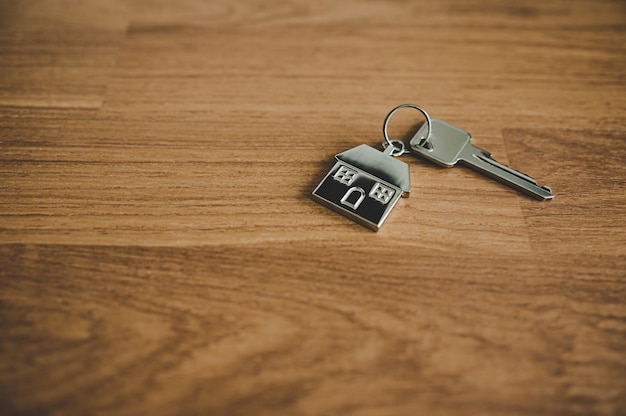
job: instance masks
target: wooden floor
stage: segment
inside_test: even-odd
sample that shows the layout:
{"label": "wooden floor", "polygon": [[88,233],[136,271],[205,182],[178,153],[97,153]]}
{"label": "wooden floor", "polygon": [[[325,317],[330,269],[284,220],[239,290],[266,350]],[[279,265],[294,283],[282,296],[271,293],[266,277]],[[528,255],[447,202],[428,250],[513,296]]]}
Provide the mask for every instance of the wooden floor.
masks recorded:
{"label": "wooden floor", "polygon": [[[620,0],[472,1],[193,0],[0,1],[0,415],[626,415],[626,3]],[[333,165],[334,155],[362,143],[381,149],[383,120],[388,111],[402,103],[420,104],[432,115],[471,132],[475,144],[492,152],[496,160],[527,173],[554,190],[555,200],[541,203],[463,167],[445,169],[408,154],[400,159],[410,165],[412,195],[400,201],[377,234],[312,201],[311,192]],[[407,142],[423,117],[407,108],[391,120],[390,134]]]}

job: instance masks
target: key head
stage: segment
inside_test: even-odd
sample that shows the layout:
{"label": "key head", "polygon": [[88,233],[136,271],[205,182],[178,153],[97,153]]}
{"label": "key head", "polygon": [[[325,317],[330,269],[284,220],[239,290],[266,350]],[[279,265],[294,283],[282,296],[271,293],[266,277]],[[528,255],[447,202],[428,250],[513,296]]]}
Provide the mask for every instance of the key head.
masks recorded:
{"label": "key head", "polygon": [[428,129],[426,123],[419,129],[415,136],[411,139],[410,144],[411,151],[439,165],[447,167],[452,167],[460,160],[463,150],[471,143],[471,135],[467,132],[438,119],[432,119],[430,140],[426,143],[424,139],[426,137]]}

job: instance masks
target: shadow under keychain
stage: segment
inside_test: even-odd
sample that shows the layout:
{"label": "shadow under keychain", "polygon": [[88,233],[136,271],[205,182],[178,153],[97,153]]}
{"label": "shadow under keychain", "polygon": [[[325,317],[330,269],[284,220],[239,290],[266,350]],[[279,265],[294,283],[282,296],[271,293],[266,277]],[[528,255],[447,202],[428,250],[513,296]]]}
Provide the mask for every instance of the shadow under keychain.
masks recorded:
{"label": "shadow under keychain", "polygon": [[405,107],[411,107],[420,111],[426,118],[427,133],[424,140],[428,141],[431,131],[431,121],[426,111],[420,107],[412,104],[405,104],[394,109],[387,115],[383,124],[384,150],[380,151],[367,145],[363,144],[336,155],[337,162],[312,193],[313,198],[319,203],[373,230],[378,231],[400,198],[409,196],[410,190],[410,178],[409,165],[394,157],[407,153],[403,142],[389,139],[387,133],[387,125],[390,118],[398,109]]}

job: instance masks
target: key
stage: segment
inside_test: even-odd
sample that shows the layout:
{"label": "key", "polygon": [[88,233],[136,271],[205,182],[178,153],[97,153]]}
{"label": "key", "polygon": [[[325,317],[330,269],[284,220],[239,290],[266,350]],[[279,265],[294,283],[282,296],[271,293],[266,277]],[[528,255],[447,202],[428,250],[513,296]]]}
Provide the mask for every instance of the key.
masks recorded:
{"label": "key", "polygon": [[432,119],[432,128],[430,139],[426,141],[427,127],[424,123],[410,142],[410,147],[413,152],[441,166],[452,167],[460,162],[517,190],[541,200],[551,200],[554,196],[549,186],[538,186],[536,181],[531,177],[497,162],[492,158],[490,153],[471,144],[471,135],[467,132],[438,119]]}

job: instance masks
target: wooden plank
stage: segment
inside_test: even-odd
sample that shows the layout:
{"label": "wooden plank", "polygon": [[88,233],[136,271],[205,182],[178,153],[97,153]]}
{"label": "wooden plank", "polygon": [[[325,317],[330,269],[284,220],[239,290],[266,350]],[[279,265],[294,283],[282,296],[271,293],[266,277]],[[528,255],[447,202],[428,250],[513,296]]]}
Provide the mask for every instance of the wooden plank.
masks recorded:
{"label": "wooden plank", "polygon": [[[0,414],[140,414],[299,415],[620,414],[626,412],[626,194],[624,188],[626,149],[626,9],[623,2],[608,0],[594,2],[554,0],[505,4],[496,0],[423,2],[315,1],[258,2],[122,0],[111,2],[5,2],[0,5],[0,289]],[[405,101],[420,104],[432,114],[471,132],[477,145],[492,152],[495,158],[553,187],[555,200],[542,204],[465,168],[443,169],[409,155],[412,196],[401,200],[377,234],[311,201],[310,193],[332,166],[335,154],[363,143],[380,148],[382,121],[389,110]],[[422,121],[418,112],[400,111],[389,128],[393,136],[407,141]]]}

